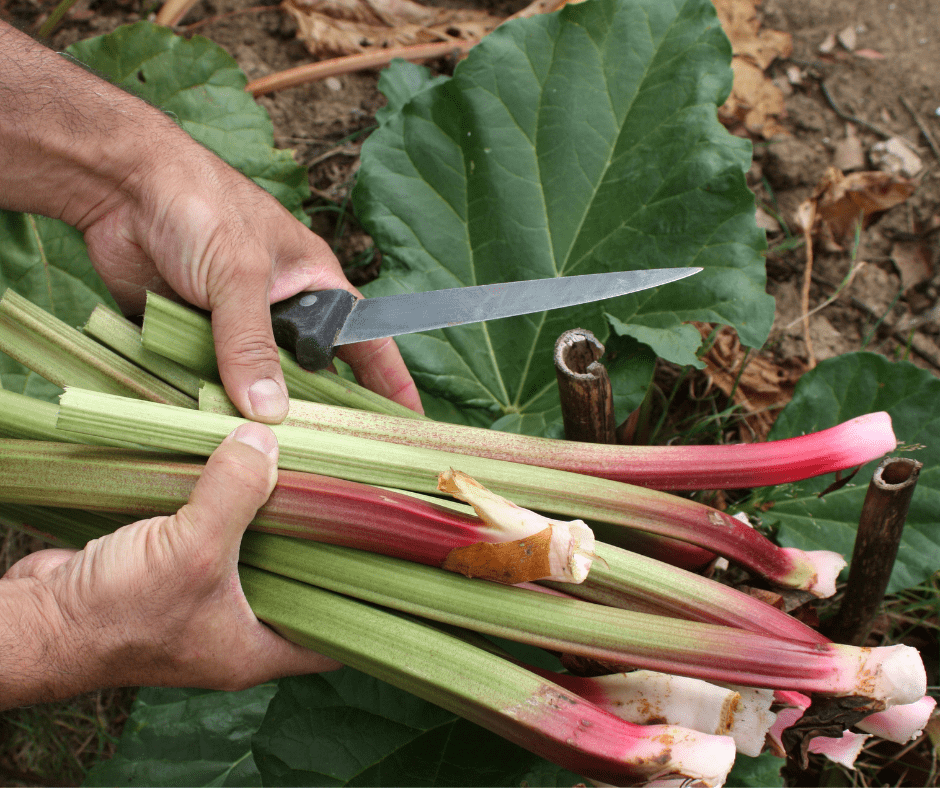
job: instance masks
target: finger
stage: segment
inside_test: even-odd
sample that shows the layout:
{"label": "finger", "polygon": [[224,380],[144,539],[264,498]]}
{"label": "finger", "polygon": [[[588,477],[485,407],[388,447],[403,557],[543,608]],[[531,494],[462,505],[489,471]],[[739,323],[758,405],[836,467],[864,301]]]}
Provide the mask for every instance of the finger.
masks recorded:
{"label": "finger", "polygon": [[32,577],[42,580],[48,577],[57,567],[66,562],[78,551],[62,548],[51,548],[31,553],[16,563],[4,574],[3,579],[18,579],[26,577]]}
{"label": "finger", "polygon": [[343,346],[338,349],[337,356],[350,365],[357,381],[363,386],[419,413],[424,412],[420,397],[413,379],[406,367],[396,343],[390,338],[385,338]]}
{"label": "finger", "polygon": [[273,490],[277,477],[278,445],[273,432],[263,424],[245,423],[234,430],[211,455],[187,503],[174,518],[176,527],[193,532],[201,544],[221,544],[223,548],[236,549],[245,529]]}
{"label": "finger", "polygon": [[241,413],[252,420],[269,423],[279,423],[287,416],[288,396],[273,334],[266,280],[243,279],[235,275],[229,280],[230,284],[218,295],[213,298],[212,325],[220,376],[227,393]]}

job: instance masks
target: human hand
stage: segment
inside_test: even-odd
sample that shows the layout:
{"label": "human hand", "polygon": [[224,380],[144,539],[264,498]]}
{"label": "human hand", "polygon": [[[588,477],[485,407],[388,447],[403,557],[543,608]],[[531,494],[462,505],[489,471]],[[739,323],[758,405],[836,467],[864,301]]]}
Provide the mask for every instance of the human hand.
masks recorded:
{"label": "human hand", "polygon": [[[125,312],[141,313],[146,289],[168,295],[174,292],[196,306],[210,311],[221,378],[231,399],[246,417],[275,424],[286,417],[287,396],[271,326],[269,304],[301,291],[338,288],[360,295],[350,284],[327,244],[305,227],[267,193],[181,133],[165,135],[163,161],[149,165],[130,198],[119,200],[81,225],[94,265]],[[421,413],[420,397],[393,339],[382,339],[340,347],[338,356],[349,364],[360,384]]]}
{"label": "human hand", "polygon": [[[42,626],[47,628],[45,653],[52,648],[55,665],[37,667],[33,658],[26,676],[18,676],[17,688],[40,672],[55,686],[45,686],[20,702],[34,702],[112,686],[178,686],[233,690],[256,685],[276,677],[336,669],[340,663],[288,642],[256,619],[242,592],[236,569],[241,535],[276,483],[278,447],[273,433],[264,425],[249,423],[235,429],[209,459],[188,503],[172,516],[157,517],[128,525],[75,551],[56,549],[38,551],[16,563],[0,582],[15,581],[39,594]],[[0,709],[5,699],[0,691]]]}
{"label": "human hand", "polygon": [[[0,20],[0,208],[61,218],[84,232],[91,260],[124,311],[141,313],[146,289],[183,298],[198,307],[211,311],[220,376],[231,399],[244,415],[257,421],[280,422],[287,413],[286,390],[270,323],[269,304],[306,289],[342,288],[356,294],[327,245],[299,222],[270,195],[200,145],[160,111],[62,58]],[[420,398],[393,340],[385,339],[345,346],[338,356],[349,363],[361,385],[421,412]]]}

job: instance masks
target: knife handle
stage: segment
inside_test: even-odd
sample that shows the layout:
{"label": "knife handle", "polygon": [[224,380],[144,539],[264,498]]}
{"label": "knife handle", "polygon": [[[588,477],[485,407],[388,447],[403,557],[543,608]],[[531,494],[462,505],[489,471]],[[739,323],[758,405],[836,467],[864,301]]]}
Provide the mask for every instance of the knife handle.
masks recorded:
{"label": "knife handle", "polygon": [[319,371],[329,366],[332,361],[334,344],[338,335],[357,300],[356,296],[344,290],[333,289],[313,292],[302,292],[271,306],[272,325],[276,343],[281,347],[294,353],[300,366],[309,371]]}

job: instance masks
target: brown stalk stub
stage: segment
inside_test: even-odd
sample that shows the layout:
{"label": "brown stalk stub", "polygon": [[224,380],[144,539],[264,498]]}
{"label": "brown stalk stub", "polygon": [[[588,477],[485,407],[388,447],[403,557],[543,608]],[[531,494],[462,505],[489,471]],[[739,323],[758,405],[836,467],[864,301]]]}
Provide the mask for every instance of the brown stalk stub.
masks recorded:
{"label": "brown stalk stub", "polygon": [[446,570],[463,574],[470,578],[474,577],[509,584],[535,581],[551,576],[549,557],[552,529],[550,525],[543,530],[523,539],[495,544],[482,542],[455,548],[448,554],[441,566]]}
{"label": "brown stalk stub", "polygon": [[922,463],[908,458],[895,457],[886,459],[879,465],[872,477],[862,509],[843,603],[827,634],[834,640],[855,645],[861,645],[883,600],[898,550],[903,529]]}
{"label": "brown stalk stub", "polygon": [[573,329],[563,333],[556,342],[554,356],[566,438],[577,441],[612,444],[616,442],[612,391],[608,375],[605,368],[598,362],[604,352],[604,347],[589,330]]}

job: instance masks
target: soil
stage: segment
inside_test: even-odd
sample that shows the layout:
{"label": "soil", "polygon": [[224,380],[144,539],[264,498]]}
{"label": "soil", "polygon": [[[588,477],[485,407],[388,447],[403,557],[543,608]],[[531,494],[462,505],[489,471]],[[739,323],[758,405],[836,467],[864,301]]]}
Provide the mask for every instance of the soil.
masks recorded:
{"label": "soil", "polygon": [[[770,139],[754,137],[754,162],[747,176],[768,225],[768,290],[778,302],[774,330],[760,357],[780,370],[803,370],[817,360],[863,348],[913,362],[940,376],[940,274],[937,269],[940,241],[940,162],[920,126],[940,142],[940,32],[936,24],[937,0],[764,0],[759,14],[763,27],[792,35],[793,55],[773,62],[765,73],[784,94],[786,111],[779,119],[781,130]],[[374,113],[385,101],[377,89],[377,73],[369,71],[344,75],[259,98],[273,119],[277,145],[293,150],[309,171],[315,207],[314,230],[332,242],[353,283],[361,283],[377,273],[379,261],[366,234],[357,225],[347,205],[362,142],[374,124]],[[872,148],[889,137],[902,137],[922,162],[912,197],[877,217],[860,233],[856,247],[850,238],[841,250],[816,243],[809,303],[811,309],[836,298],[809,318],[812,355],[803,336],[801,293],[808,254],[794,216],[830,167],[837,163],[847,137],[858,139],[856,169],[873,170]],[[294,20],[270,0],[200,0],[186,16],[177,31],[206,36],[225,48],[252,79],[313,60],[297,36]],[[56,49],[147,16],[156,7],[151,0],[79,0],[48,43]],[[31,32],[52,9],[56,0],[0,0],[0,17]],[[435,0],[434,5],[475,6],[503,16],[515,13],[528,3],[524,0]],[[436,72],[449,73],[454,62],[443,60],[427,64]],[[839,286],[857,262],[864,262],[848,286]],[[828,37],[841,33],[842,42],[827,42]]]}

